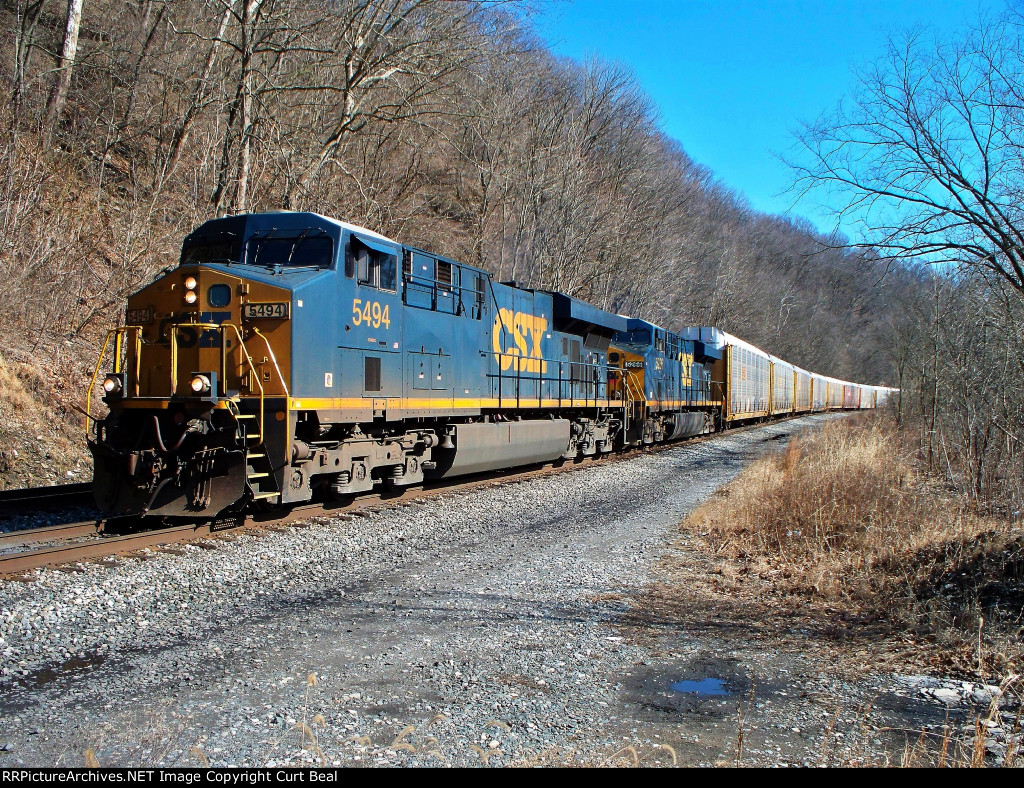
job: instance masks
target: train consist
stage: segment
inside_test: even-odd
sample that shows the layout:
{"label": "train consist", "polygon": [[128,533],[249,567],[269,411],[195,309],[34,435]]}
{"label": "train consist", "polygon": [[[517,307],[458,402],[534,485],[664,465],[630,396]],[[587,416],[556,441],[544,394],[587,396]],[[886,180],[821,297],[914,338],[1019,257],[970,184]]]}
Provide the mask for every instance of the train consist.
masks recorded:
{"label": "train consist", "polygon": [[496,282],[482,270],[317,214],[285,212],[231,216],[206,222],[184,240],[179,264],[129,298],[124,325],[110,332],[90,388],[90,404],[104,358],[112,358],[112,371],[101,380],[108,414],[94,421],[88,442],[94,458],[94,490],[98,505],[111,515],[211,518],[253,506],[283,506],[325,496],[344,499],[360,492],[521,465],[587,457],[711,432],[736,423],[821,410],[879,407],[892,390],[840,381],[806,372],[714,328],[692,328],[677,334],[640,319],[613,314],[569,296]]}

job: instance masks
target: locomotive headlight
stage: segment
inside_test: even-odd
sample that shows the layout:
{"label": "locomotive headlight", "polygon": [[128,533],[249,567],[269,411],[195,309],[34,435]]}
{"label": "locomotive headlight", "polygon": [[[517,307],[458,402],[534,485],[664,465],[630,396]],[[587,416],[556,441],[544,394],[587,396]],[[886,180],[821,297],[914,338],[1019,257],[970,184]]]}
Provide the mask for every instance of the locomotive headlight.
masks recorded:
{"label": "locomotive headlight", "polygon": [[206,393],[211,390],[211,381],[206,375],[198,374],[192,378],[191,387],[194,392],[198,394]]}
{"label": "locomotive headlight", "polygon": [[185,281],[185,287],[189,290],[194,290],[197,286],[197,281],[195,277],[189,276]]}
{"label": "locomotive headlight", "polygon": [[186,303],[191,305],[195,303],[197,299],[197,294],[192,290],[188,290],[184,295],[184,299]]}
{"label": "locomotive headlight", "polygon": [[122,384],[118,376],[114,375],[108,375],[103,382],[102,387],[107,394],[115,394],[121,391],[122,387]]}

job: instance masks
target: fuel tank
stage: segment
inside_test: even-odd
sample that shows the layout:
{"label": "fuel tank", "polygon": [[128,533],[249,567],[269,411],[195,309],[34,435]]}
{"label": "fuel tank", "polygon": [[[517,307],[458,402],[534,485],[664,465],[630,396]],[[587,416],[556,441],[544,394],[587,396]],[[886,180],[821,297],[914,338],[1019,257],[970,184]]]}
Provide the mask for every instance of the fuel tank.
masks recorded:
{"label": "fuel tank", "polygon": [[455,425],[451,434],[451,448],[445,448],[446,441],[433,450],[438,466],[428,474],[432,478],[444,478],[537,463],[552,461],[560,457],[567,449],[570,437],[570,421],[565,419],[541,420]]}

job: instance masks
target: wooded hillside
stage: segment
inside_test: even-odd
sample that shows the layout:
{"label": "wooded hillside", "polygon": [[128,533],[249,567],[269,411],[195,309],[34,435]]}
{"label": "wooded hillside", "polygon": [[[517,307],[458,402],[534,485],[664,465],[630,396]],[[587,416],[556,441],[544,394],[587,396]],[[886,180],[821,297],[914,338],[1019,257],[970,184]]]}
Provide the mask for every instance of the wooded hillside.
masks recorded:
{"label": "wooded hillside", "polygon": [[[83,336],[113,321],[125,295],[174,259],[182,235],[209,216],[226,212],[287,208],[322,212],[485,266],[502,278],[562,291],[669,325],[716,324],[821,372],[876,382],[892,379],[891,365],[859,346],[881,342],[890,293],[873,287],[882,267],[869,256],[824,249],[809,226],[755,213],[658,130],[656,110],[629,74],[612,65],[558,60],[532,35],[518,5],[411,0],[324,2],[301,0],[70,0],[4,0],[3,31],[13,58],[3,61],[9,91],[3,157],[3,329],[13,343]],[[82,12],[74,58],[63,59],[69,10]]]}
{"label": "wooded hillside", "polygon": [[656,108],[627,71],[606,63],[557,59],[531,31],[526,5],[507,3],[392,0],[0,0],[5,100],[0,160],[0,334],[8,362],[43,370],[44,398],[74,422],[83,374],[105,329],[118,321],[125,297],[176,260],[182,236],[212,215],[245,210],[313,209],[478,265],[527,286],[555,289],[672,327],[714,324],[816,372],[872,383],[895,382],[890,336],[902,319],[897,303],[919,280],[902,269],[883,277],[886,265],[871,251],[852,251],[819,236],[806,223],[757,213],[659,130]]}

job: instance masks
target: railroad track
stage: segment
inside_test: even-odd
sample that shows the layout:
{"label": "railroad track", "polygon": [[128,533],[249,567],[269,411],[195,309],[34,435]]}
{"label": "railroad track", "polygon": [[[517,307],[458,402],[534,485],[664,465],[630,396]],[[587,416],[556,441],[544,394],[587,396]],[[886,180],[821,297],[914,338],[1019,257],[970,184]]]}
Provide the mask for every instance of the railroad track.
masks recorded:
{"label": "railroad track", "polygon": [[[360,514],[361,510],[433,496],[456,488],[463,489],[496,484],[512,484],[535,476],[568,472],[579,467],[579,463],[568,462],[558,465],[534,466],[493,472],[428,483],[396,493],[372,493],[359,496],[352,503],[324,502],[299,505],[286,512],[254,513],[243,518],[161,527],[135,533],[111,534],[104,530],[104,523],[95,521],[55,525],[0,534],[0,575],[15,575],[46,566],[54,566],[109,557],[154,547],[158,548],[198,539],[217,537],[221,532],[258,531],[302,521],[316,514],[333,515]],[[640,454],[665,451],[684,445],[712,440],[723,433],[713,433],[686,440],[593,458],[584,464],[611,463],[629,460]],[[758,428],[765,424],[753,424],[729,430],[730,434]],[[89,487],[89,485],[65,485],[69,488]],[[29,548],[10,552],[4,550],[18,547]],[[31,489],[10,493],[32,493]],[[58,488],[37,488],[39,490],[61,490]]]}
{"label": "railroad track", "polygon": [[56,540],[74,538],[96,534],[101,531],[97,521],[82,521],[31,528],[0,533],[0,553],[10,548],[32,543],[50,542]]}
{"label": "railroad track", "polygon": [[[291,511],[271,517],[260,516],[158,527],[134,533],[119,534],[106,532],[102,521],[82,522],[28,529],[0,534],[0,575],[15,575],[46,566],[57,566],[125,554],[148,548],[160,548],[183,542],[215,536],[222,532],[233,531],[249,526],[255,530],[285,524],[306,518],[310,512],[326,512],[328,508],[320,504],[307,504],[294,507]],[[27,548],[4,553],[7,548]]]}
{"label": "railroad track", "polygon": [[20,513],[26,510],[34,510],[77,505],[90,505],[92,501],[92,483],[77,483],[64,485],[34,487],[22,489],[0,490],[0,516],[13,513]]}
{"label": "railroad track", "polygon": [[[169,544],[209,535],[213,529],[209,524],[190,524],[156,529],[133,534],[114,536],[103,536],[85,541],[75,541],[0,555],[0,574],[17,574],[41,567],[65,564],[106,557],[120,553]],[[31,537],[34,543],[40,542],[40,535],[31,531],[51,529],[32,529],[25,534]],[[95,524],[91,524],[93,534],[98,534]]]}

